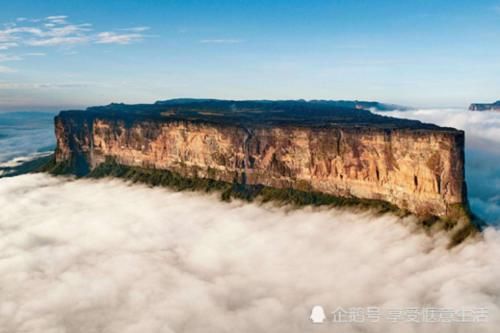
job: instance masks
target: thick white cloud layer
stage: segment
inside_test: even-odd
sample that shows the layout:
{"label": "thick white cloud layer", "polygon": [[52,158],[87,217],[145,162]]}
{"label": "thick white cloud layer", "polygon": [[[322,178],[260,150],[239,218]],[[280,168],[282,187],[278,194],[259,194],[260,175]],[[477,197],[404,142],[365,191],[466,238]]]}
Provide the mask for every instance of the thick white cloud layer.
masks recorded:
{"label": "thick white cloud layer", "polygon": [[[128,185],[118,180],[90,181],[86,180],[70,181],[41,174],[0,179],[0,332],[295,332],[497,332],[500,325],[500,232],[493,229],[486,230],[483,239],[447,251],[444,237],[430,238],[411,230],[412,219],[399,221],[394,217],[326,210],[292,210],[234,202],[230,204],[199,194],[170,192],[163,189]],[[432,306],[451,308],[483,306],[489,310],[488,322],[479,324],[392,324],[385,321],[372,324],[310,324],[308,318],[313,305],[322,305],[328,313],[338,307],[376,306],[385,309]]]}
{"label": "thick white cloud layer", "polygon": [[490,147],[484,145],[485,142],[494,143],[500,143],[500,112],[487,112],[469,111],[465,109],[420,109],[418,110],[383,112],[378,112],[379,114],[388,115],[400,118],[416,119],[425,122],[462,129],[466,132],[467,143],[470,148],[479,148],[485,150],[494,150],[500,154],[500,147],[497,145]]}

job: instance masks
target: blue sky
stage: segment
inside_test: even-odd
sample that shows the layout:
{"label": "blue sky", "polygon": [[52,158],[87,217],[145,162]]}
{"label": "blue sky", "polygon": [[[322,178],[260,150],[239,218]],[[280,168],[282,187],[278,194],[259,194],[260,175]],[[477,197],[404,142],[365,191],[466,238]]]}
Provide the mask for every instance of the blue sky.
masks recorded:
{"label": "blue sky", "polygon": [[259,1],[128,0],[112,1],[43,1],[0,1],[0,109],[53,109],[103,104],[114,102],[139,103],[177,97],[206,97],[240,99],[264,98],[273,99],[365,99],[419,106],[464,106],[473,101],[492,101],[500,98],[500,1],[430,0],[386,1],[382,0],[304,1],[289,0]]}

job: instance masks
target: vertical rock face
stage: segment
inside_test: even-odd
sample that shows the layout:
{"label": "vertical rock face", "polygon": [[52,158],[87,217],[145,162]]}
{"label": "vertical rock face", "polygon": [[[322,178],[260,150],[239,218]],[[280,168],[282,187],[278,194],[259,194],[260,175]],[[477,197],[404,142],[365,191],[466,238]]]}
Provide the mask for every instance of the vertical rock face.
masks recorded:
{"label": "vertical rock face", "polygon": [[327,126],[303,125],[299,122],[225,122],[189,117],[174,117],[170,114],[163,118],[155,118],[140,116],[133,118],[85,111],[81,112],[63,112],[56,119],[56,131],[57,141],[56,162],[72,161],[78,174],[84,174],[112,156],[120,164],[173,171],[188,177],[194,176],[226,181],[323,192],[331,195],[383,200],[420,215],[451,216],[456,206],[463,206],[467,203],[464,176],[464,132],[455,130],[421,126],[356,126],[352,124],[338,124]]}

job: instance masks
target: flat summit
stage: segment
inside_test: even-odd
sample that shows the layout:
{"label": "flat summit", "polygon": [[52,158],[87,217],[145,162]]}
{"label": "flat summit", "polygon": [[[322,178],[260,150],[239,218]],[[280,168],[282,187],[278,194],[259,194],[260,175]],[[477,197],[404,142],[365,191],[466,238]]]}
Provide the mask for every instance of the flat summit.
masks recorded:
{"label": "flat summit", "polygon": [[[159,101],[153,104],[140,104],[130,105],[118,103],[113,103],[106,106],[91,107],[85,110],[85,115],[90,116],[110,118],[116,117],[131,120],[150,119],[159,121],[182,120],[227,124],[268,125],[272,126],[283,125],[325,127],[336,127],[340,126],[386,128],[442,130],[454,130],[449,128],[443,128],[432,124],[428,124],[413,120],[402,119],[375,114],[362,108],[344,106],[349,104],[345,101],[320,101],[286,100],[281,101],[259,100],[236,101],[230,100],[204,99],[173,99],[164,101]],[[74,111],[63,111],[60,116],[65,116],[69,112],[74,115]]]}

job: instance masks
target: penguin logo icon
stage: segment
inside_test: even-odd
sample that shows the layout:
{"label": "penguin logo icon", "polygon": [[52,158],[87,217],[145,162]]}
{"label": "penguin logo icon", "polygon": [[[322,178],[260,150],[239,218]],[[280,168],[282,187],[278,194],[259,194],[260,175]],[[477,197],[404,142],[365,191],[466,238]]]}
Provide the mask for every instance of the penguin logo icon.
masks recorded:
{"label": "penguin logo icon", "polygon": [[323,323],[326,318],[326,316],[323,307],[319,305],[315,305],[312,309],[311,314],[309,318],[312,323],[315,324],[319,324]]}

